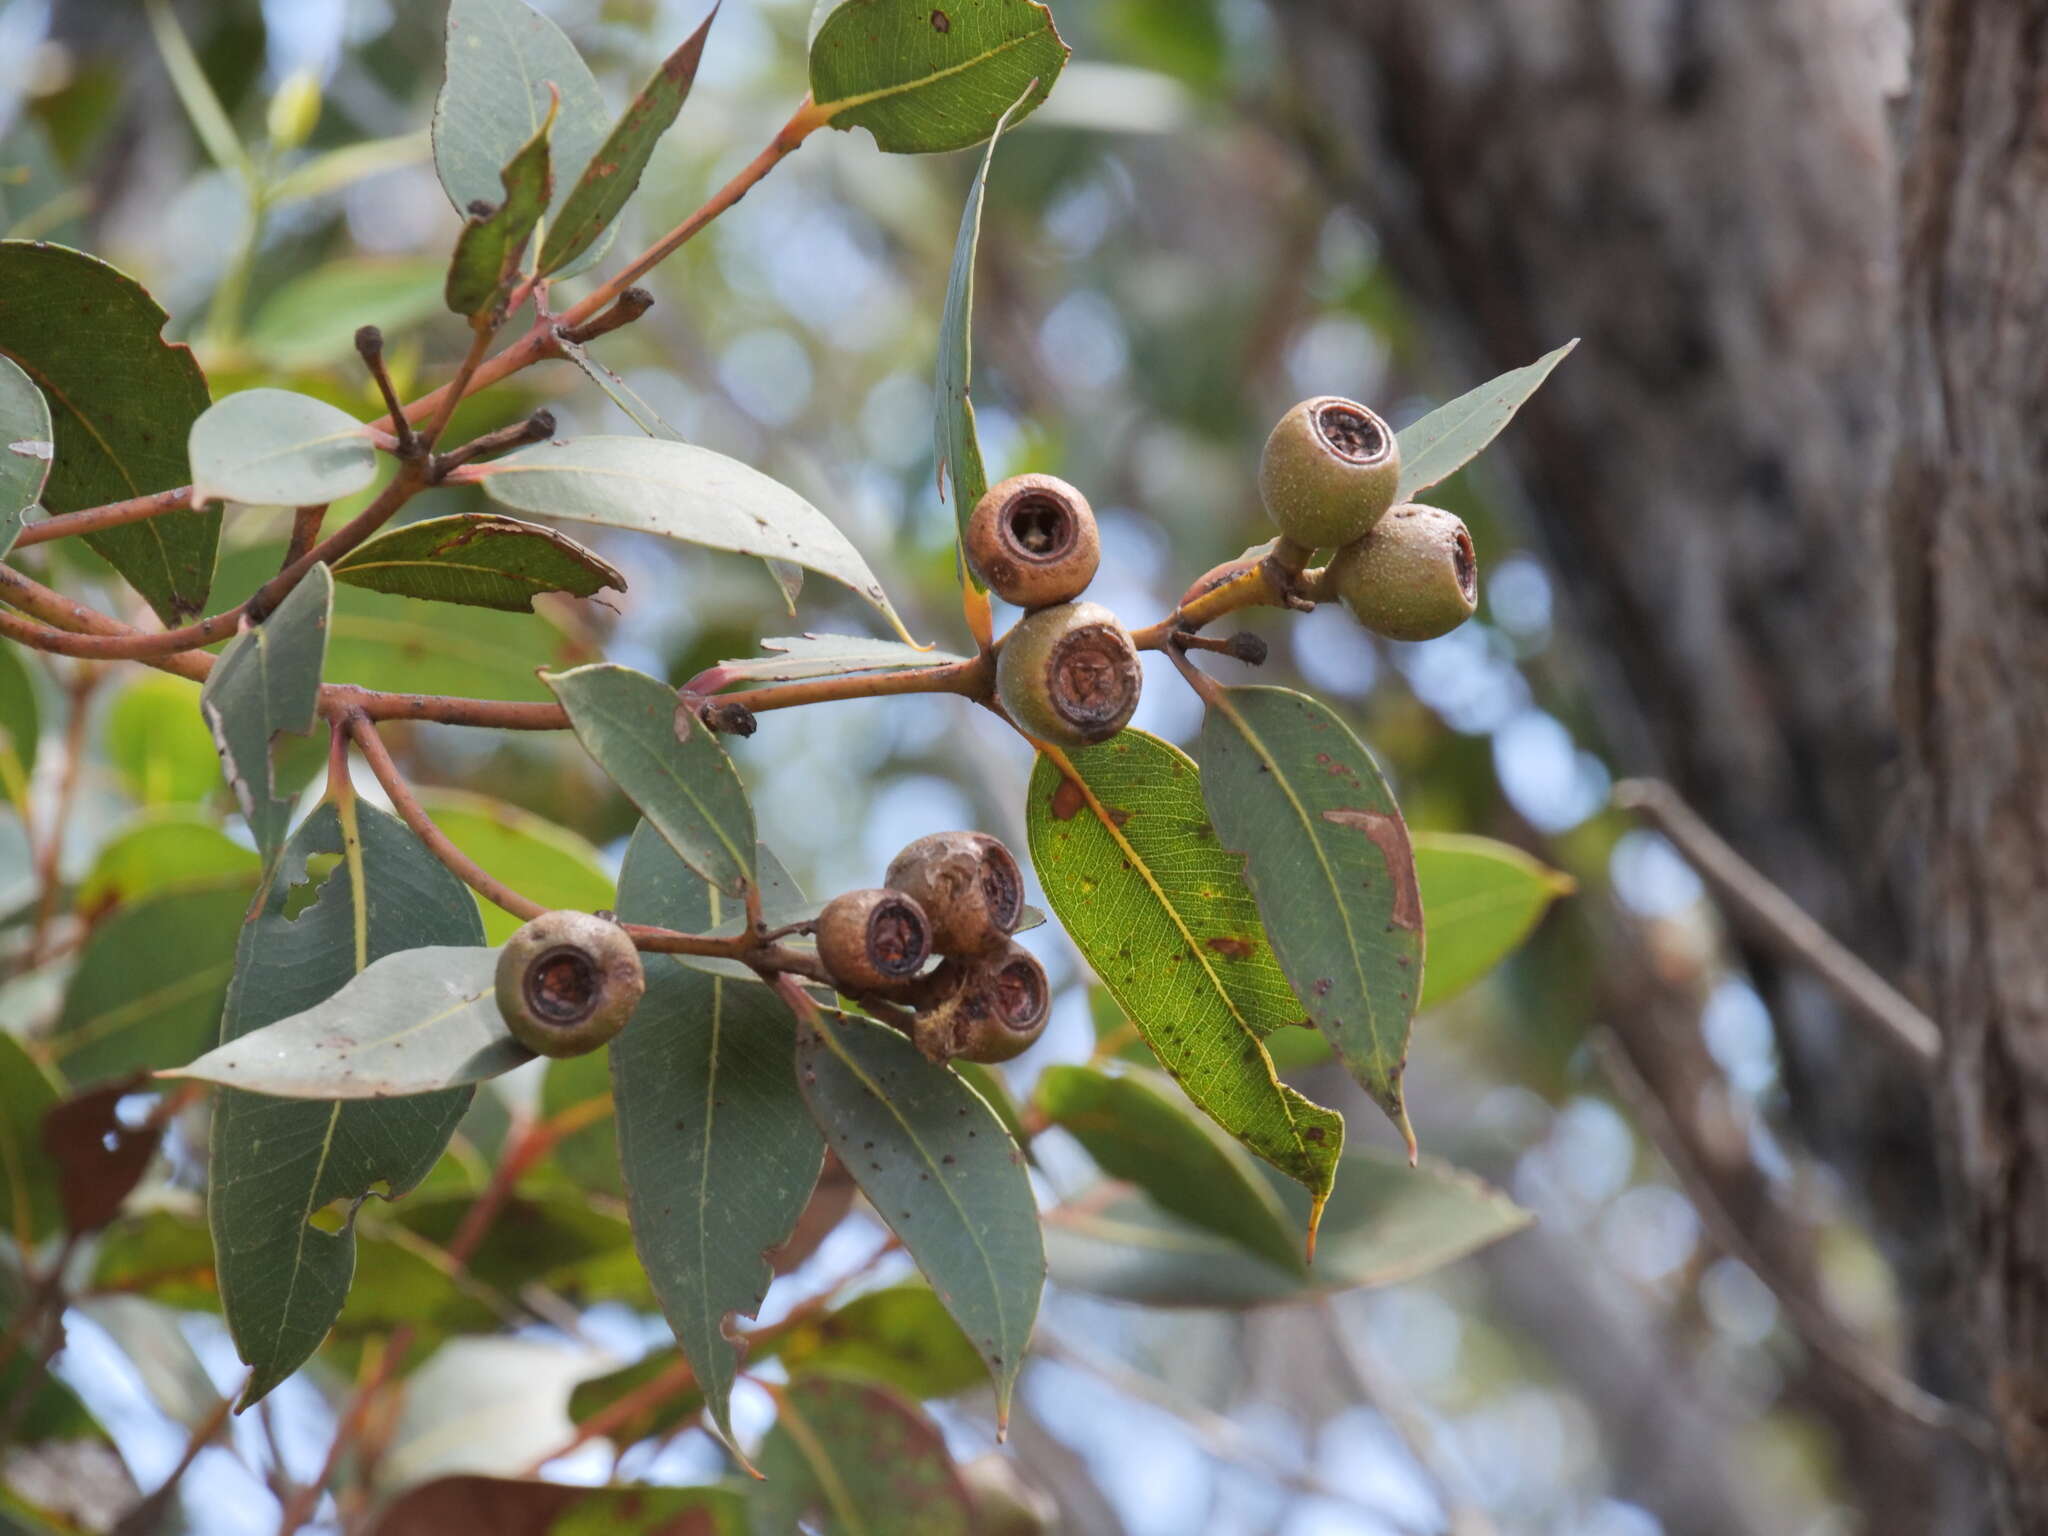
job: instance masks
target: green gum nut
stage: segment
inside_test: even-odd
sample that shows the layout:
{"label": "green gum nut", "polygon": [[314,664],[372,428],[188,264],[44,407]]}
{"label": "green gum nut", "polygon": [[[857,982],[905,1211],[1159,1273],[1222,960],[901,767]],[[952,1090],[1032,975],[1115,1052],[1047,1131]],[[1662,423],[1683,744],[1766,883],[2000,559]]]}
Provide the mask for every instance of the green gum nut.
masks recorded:
{"label": "green gum nut", "polygon": [[496,971],[496,1000],[502,1017],[516,1040],[539,1055],[559,1058],[584,1054],[604,1046],[625,1027],[645,988],[641,959],[629,935],[614,921],[587,913],[553,910],[530,921],[514,934],[501,952]]}
{"label": "green gum nut", "polygon": [[1139,702],[1143,676],[1135,646],[1112,612],[1098,604],[1080,601],[1034,611],[1018,622],[1005,639],[998,659],[997,682],[1000,701],[1018,725],[1035,737],[1066,749],[1104,742],[1128,724]]}
{"label": "green gum nut", "polygon": [[1400,450],[1395,434],[1384,420],[1366,406],[1340,397],[1326,396],[1305,400],[1292,407],[1270,433],[1262,457],[1258,481],[1264,505],[1285,536],[1311,549],[1345,546],[1372,530],[1393,503],[1400,478]]}
{"label": "green gum nut", "polygon": [[1386,638],[1408,641],[1430,640],[1452,631],[1472,616],[1477,604],[1477,568],[1471,538],[1461,518],[1441,509],[1409,502],[1391,510],[1367,536],[1344,547],[1330,566],[1330,582],[1361,624]]}

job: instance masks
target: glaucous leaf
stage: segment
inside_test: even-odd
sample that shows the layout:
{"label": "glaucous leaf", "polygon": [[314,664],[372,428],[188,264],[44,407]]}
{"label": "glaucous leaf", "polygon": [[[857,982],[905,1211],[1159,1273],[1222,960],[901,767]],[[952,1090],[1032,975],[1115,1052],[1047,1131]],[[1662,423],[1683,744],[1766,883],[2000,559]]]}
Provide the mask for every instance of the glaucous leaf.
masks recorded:
{"label": "glaucous leaf", "polygon": [[590,1487],[537,1480],[454,1474],[412,1487],[387,1506],[374,1529],[374,1536],[444,1536],[488,1532],[492,1536],[727,1536],[746,1536],[745,1504],[738,1492],[716,1487]]}
{"label": "glaucous leaf", "polygon": [[691,89],[717,8],[716,3],[699,27],[666,59],[611,130],[568,193],[546,235],[537,270],[543,277],[578,259],[612,226],[638,185],[658,140],[674,122]]}
{"label": "glaucous leaf", "polygon": [[1112,1074],[1093,1067],[1054,1065],[1041,1075],[1033,1097],[1054,1123],[1074,1136],[1106,1174],[1138,1186],[1165,1210],[1225,1238],[1283,1270],[1301,1273],[1300,1239],[1268,1181],[1246,1152],[1212,1123],[1193,1113],[1171,1085],[1137,1069]]}
{"label": "glaucous leaf", "polygon": [[1027,115],[1050,91],[1070,55],[1047,7],[1032,0],[953,0],[936,8],[926,0],[847,0],[827,17],[810,45],[810,79],[818,113],[840,130],[867,127],[885,153],[924,153],[966,148],[988,138],[1015,104]]}
{"label": "glaucous leaf", "polygon": [[58,1169],[44,1152],[40,1135],[44,1116],[58,1101],[58,1090],[12,1035],[0,1030],[0,1235],[11,1237],[23,1252],[32,1252],[42,1240],[62,1228],[63,1214],[59,1194]]}
{"label": "glaucous leaf", "polygon": [[[597,849],[577,834],[517,806],[486,796],[457,790],[422,789],[417,795],[435,825],[464,853],[509,885],[548,907],[594,912],[615,906],[615,890]],[[520,920],[490,904],[479,903],[488,944],[501,945],[521,926]]]}
{"label": "glaucous leaf", "polygon": [[333,573],[336,582],[400,596],[525,613],[539,593],[562,592],[586,598],[607,587],[623,592],[627,581],[620,572],[575,541],[553,529],[496,514],[463,513],[406,524],[372,538],[336,563]]}
{"label": "glaucous leaf", "polygon": [[262,866],[259,856],[224,834],[210,818],[195,809],[169,806],[140,813],[115,831],[100,848],[74,899],[77,912],[95,921],[111,909],[164,891],[243,880],[252,888]]}
{"label": "glaucous leaf", "polygon": [[[374,1190],[401,1197],[432,1170],[471,1101],[467,1088],[387,1102],[316,1103],[224,1091],[216,1097],[208,1168],[209,1208],[223,1305],[239,1354],[254,1369],[242,1402],[257,1401],[313,1354],[341,1311],[355,1266],[353,1226],[327,1231],[312,1219],[334,1202],[357,1203]],[[242,928],[234,978],[219,1032],[224,1042],[306,1010],[335,993],[378,958],[422,945],[478,946],[484,938],[469,892],[396,819],[353,800],[323,805],[296,831],[274,871],[259,913]],[[312,856],[345,853],[308,907],[288,918],[286,908]]]}
{"label": "glaucous leaf", "polygon": [[123,681],[109,706],[104,724],[103,747],[127,794],[145,806],[188,804],[209,798],[221,785],[220,759],[200,709],[201,686],[187,679],[146,671]]}
{"label": "glaucous leaf", "polygon": [[[442,185],[459,215],[477,201],[495,204],[502,197],[500,173],[549,114],[552,86],[560,96],[552,137],[552,160],[556,174],[547,214],[550,225],[559,217],[570,191],[610,132],[610,117],[594,77],[572,43],[552,20],[520,0],[452,0],[447,17],[446,77],[435,103],[432,126],[433,159]],[[553,273],[560,278],[573,275],[601,256],[609,240],[599,240]]]}
{"label": "glaucous leaf", "polygon": [[1030,783],[1027,818],[1033,861],[1054,913],[1167,1071],[1198,1106],[1247,1147],[1308,1189],[1317,1205],[1329,1195],[1344,1140],[1343,1117],[1280,1083],[1263,1042],[1275,1029],[1302,1021],[1304,1013],[1276,962],[1237,857],[1223,849],[1210,822],[1195,764],[1177,749],[1143,732],[1127,729],[1109,742],[1070,755],[1082,783],[1070,783],[1050,759],[1040,756]]}
{"label": "glaucous leaf", "polygon": [[1422,988],[1421,1007],[1428,1008],[1446,1001],[1487,974],[1525,941],[1556,899],[1575,892],[1575,882],[1514,846],[1486,838],[1459,834],[1417,833],[1413,838],[1416,869],[1426,918],[1429,961]]}
{"label": "glaucous leaf", "polygon": [[195,500],[221,499],[251,505],[301,506],[321,504],[350,496],[370,485],[377,475],[377,454],[366,426],[345,411],[311,396],[273,388],[256,388],[232,394],[213,405],[193,423],[187,440]]}
{"label": "glaucous leaf", "polygon": [[[0,241],[0,350],[36,383],[50,405],[56,452],[41,499],[48,512],[67,512],[174,488],[189,479],[184,447],[190,426],[208,406],[207,384],[188,347],[165,343],[160,334],[168,316],[138,284],[114,268],[80,252],[38,242]],[[220,522],[219,509],[175,512],[87,536],[87,543],[147,599],[166,625],[179,624],[201,612],[210,587]]]}
{"label": "glaucous leaf", "polygon": [[[1051,1277],[1060,1286],[1145,1305],[1241,1308],[1295,1300],[1305,1296],[1409,1281],[1518,1231],[1533,1219],[1505,1196],[1473,1176],[1426,1157],[1413,1169],[1397,1156],[1367,1148],[1345,1155],[1335,1192],[1323,1214],[1317,1257],[1306,1273],[1281,1269],[1214,1234],[1169,1215],[1136,1193],[1099,1202],[1085,1196],[1046,1214],[1046,1240]],[[1274,1187],[1296,1224],[1305,1222],[1307,1201],[1299,1189],[1275,1179]]]}
{"label": "glaucous leaf", "polygon": [[1503,375],[1433,411],[1398,434],[1403,462],[1396,500],[1404,502],[1448,478],[1486,448],[1577,344],[1576,338],[1532,364]]}
{"label": "glaucous leaf", "polygon": [[1221,846],[1239,856],[1275,955],[1308,1017],[1416,1151],[1400,1085],[1424,960],[1423,910],[1407,828],[1384,777],[1362,743],[1326,704],[1291,690],[1259,686],[1214,689],[1206,710],[1199,748],[1204,799]]}
{"label": "glaucous leaf", "polygon": [[778,1338],[775,1354],[791,1372],[822,1373],[877,1382],[917,1399],[948,1397],[978,1385],[987,1378],[984,1361],[933,1291],[925,1285],[912,1282],[865,1293],[832,1312],[802,1324]]}
{"label": "glaucous leaf", "polygon": [[35,761],[40,731],[40,708],[36,687],[24,650],[11,644],[0,646],[0,800],[21,804],[25,801],[29,776]]}
{"label": "glaucous leaf", "polygon": [[208,677],[201,694],[201,712],[213,736],[226,777],[267,867],[275,862],[288,834],[292,801],[278,796],[272,757],[272,742],[281,734],[309,735],[315,726],[334,587],[325,564],[316,564],[262,623],[247,628],[230,642]]}
{"label": "glaucous leaf", "polygon": [[819,1375],[799,1379],[778,1393],[778,1422],[761,1447],[759,1462],[764,1481],[752,1489],[747,1511],[757,1536],[809,1530],[820,1536],[871,1536],[886,1530],[894,1536],[972,1536],[976,1528],[972,1503],[948,1452],[943,1434],[920,1410],[882,1386]]}
{"label": "glaucous leaf", "polygon": [[694,445],[652,438],[599,435],[539,444],[494,462],[465,467],[458,476],[481,483],[489,497],[514,511],[635,530],[708,547],[788,561],[837,580],[877,608],[906,641],[910,640],[884,591],[858,551],[824,514],[790,489],[738,461]]}
{"label": "glaucous leaf", "polygon": [[0,557],[4,557],[20,532],[26,512],[37,503],[50,472],[55,450],[50,407],[26,373],[9,358],[0,354]]}
{"label": "glaucous leaf", "polygon": [[762,639],[761,648],[778,654],[722,661],[717,666],[728,682],[771,683],[864,673],[905,671],[957,664],[966,658],[902,643],[859,636],[805,634],[801,636]]}
{"label": "glaucous leaf", "polygon": [[[717,1433],[738,1453],[728,1409],[742,1351],[725,1329],[735,1318],[756,1315],[773,1277],[766,1253],[789,1238],[819,1176],[824,1151],[791,1072],[795,1025],[790,1013],[768,989],[686,968],[670,956],[646,955],[647,991],[633,1021],[610,1047],[619,1160],[628,1190],[635,1242],[658,1299],[703,1392]],[[624,920],[705,932],[731,913],[734,901],[693,873],[651,826],[642,824],[630,843],[620,882],[620,913]]]}
{"label": "glaucous leaf", "polygon": [[688,865],[727,896],[739,896],[754,877],[754,815],[735,767],[712,733],[689,711],[679,709],[676,691],[654,678],[617,665],[600,664],[542,677],[567,710],[575,734],[596,762]]}
{"label": "glaucous leaf", "polygon": [[996,1385],[998,1427],[1007,1420],[1010,1397],[1028,1344],[1045,1273],[1038,1215],[1023,1156],[986,1103],[955,1074],[925,1059],[901,1033],[869,1020],[850,1016],[824,1026],[834,1031],[830,1040],[807,1028],[798,1030],[797,1075],[812,1116],[879,1216],[894,1231],[983,1359]]}
{"label": "glaucous leaf", "polygon": [[349,1100],[400,1098],[473,1085],[533,1060],[533,1053],[515,1041],[494,1000],[497,950],[484,947],[427,946],[386,954],[350,979],[341,989],[310,1008],[232,1038],[183,1067],[158,1076],[195,1079],[278,1098]]}
{"label": "glaucous leaf", "polygon": [[554,185],[550,140],[559,112],[559,95],[551,90],[547,110],[527,141],[507,160],[500,173],[502,197],[479,200],[464,206],[465,221],[452,254],[444,296],[447,308],[481,326],[499,319],[522,269],[522,261],[535,228],[548,207]]}

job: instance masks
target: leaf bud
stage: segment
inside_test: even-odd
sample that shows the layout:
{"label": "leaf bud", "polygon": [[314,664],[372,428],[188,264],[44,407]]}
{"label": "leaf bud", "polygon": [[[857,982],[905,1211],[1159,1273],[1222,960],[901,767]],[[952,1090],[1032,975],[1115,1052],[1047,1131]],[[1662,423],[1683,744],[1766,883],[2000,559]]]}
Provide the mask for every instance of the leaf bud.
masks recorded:
{"label": "leaf bud", "polygon": [[521,927],[502,949],[496,969],[496,999],[501,1016],[519,1042],[543,1057],[569,1057],[594,1051],[615,1037],[629,1020],[646,986],[641,959],[630,937],[615,921],[581,912],[559,910],[545,913]]}
{"label": "leaf bud", "polygon": [[268,104],[266,126],[271,146],[277,153],[285,153],[300,147],[308,140],[317,124],[322,106],[321,86],[317,72],[301,66],[290,74],[280,83]]}

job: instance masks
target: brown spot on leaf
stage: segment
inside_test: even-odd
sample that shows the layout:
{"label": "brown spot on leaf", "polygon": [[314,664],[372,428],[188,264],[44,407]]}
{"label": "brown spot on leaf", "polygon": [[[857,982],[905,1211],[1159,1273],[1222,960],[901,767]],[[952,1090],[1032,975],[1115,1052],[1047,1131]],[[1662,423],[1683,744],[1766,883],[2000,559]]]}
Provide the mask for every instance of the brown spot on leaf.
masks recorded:
{"label": "brown spot on leaf", "polygon": [[1071,820],[1086,804],[1085,792],[1078,782],[1070,778],[1063,778],[1052,799],[1051,810],[1055,819],[1062,821]]}
{"label": "brown spot on leaf", "polygon": [[1241,961],[1250,959],[1254,953],[1254,945],[1245,939],[1227,936],[1214,936],[1205,941],[1205,946],[1228,959]]}
{"label": "brown spot on leaf", "polygon": [[1393,925],[1411,932],[1421,930],[1423,920],[1415,864],[1407,828],[1399,816],[1373,811],[1340,809],[1322,812],[1326,821],[1361,831],[1381,852],[1394,886]]}
{"label": "brown spot on leaf", "polygon": [[934,9],[930,15],[930,23],[934,30],[942,35],[950,32],[950,19],[943,10]]}

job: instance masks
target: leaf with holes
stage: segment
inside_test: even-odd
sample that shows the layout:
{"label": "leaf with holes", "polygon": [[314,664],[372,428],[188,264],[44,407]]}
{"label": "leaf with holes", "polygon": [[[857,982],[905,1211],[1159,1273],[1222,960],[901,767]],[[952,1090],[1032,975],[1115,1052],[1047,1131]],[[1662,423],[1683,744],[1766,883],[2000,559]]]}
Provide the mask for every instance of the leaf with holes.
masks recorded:
{"label": "leaf with holes", "polygon": [[[387,1102],[303,1102],[223,1090],[215,1105],[208,1170],[209,1206],[222,1304],[239,1354],[254,1369],[241,1401],[256,1402],[312,1355],[340,1313],[356,1266],[353,1223],[328,1231],[313,1220],[335,1202],[358,1203],[374,1190],[401,1197],[432,1170],[469,1104],[473,1090],[463,1088]],[[259,913],[241,931],[235,974],[220,1027],[223,1043],[318,1005],[383,956],[422,945],[479,946],[484,933],[467,890],[396,819],[353,800],[324,804],[297,830],[274,871]],[[308,907],[287,917],[294,885],[306,878],[307,860],[326,853],[342,856]]]}
{"label": "leaf with holes", "polygon": [[[756,1315],[773,1275],[765,1253],[788,1239],[818,1178],[824,1152],[790,1071],[795,1025],[788,1011],[768,989],[686,968],[671,957],[648,954],[646,993],[632,1023],[610,1046],[619,1160],[626,1178],[635,1242],[656,1294],[703,1391],[718,1434],[737,1449],[728,1408],[742,1353],[727,1330],[736,1317]],[[624,920],[703,932],[733,913],[733,902],[690,871],[652,828],[643,824],[632,840],[621,877],[620,912]]]}
{"label": "leaf with holes", "polygon": [[865,126],[885,153],[927,153],[965,148],[987,139],[1020,98],[1024,116],[1046,98],[1070,55],[1047,7],[1033,0],[861,0],[847,0],[828,16],[810,45],[810,79],[817,113],[842,131]]}
{"label": "leaf with holes", "polygon": [[1109,742],[1072,754],[1079,784],[1041,755],[1030,783],[1027,819],[1033,860],[1053,911],[1166,1070],[1195,1103],[1248,1148],[1302,1184],[1318,1206],[1330,1192],[1344,1137],[1343,1117],[1280,1083],[1263,1041],[1276,1029],[1303,1021],[1303,1012],[1275,959],[1238,859],[1220,845],[1203,802],[1199,771],[1183,753],[1144,732],[1127,729]]}
{"label": "leaf with holes", "polygon": [[406,597],[516,612],[532,612],[534,596],[553,591],[588,598],[604,588],[625,591],[627,579],[606,561],[554,529],[495,514],[462,513],[403,525],[373,538],[337,562],[332,573],[338,583]]}
{"label": "leaf with holes", "polygon": [[913,1405],[882,1386],[815,1375],[798,1380],[777,1393],[779,1416],[759,1454],[764,1481],[752,1490],[749,1513],[756,1533],[814,1531],[823,1536],[970,1536],[978,1529],[974,1508],[937,1426]]}
{"label": "leaf with holes", "polygon": [[1396,500],[1404,502],[1448,478],[1486,448],[1577,344],[1576,338],[1530,365],[1507,373],[1437,409],[1399,433],[1402,467]]}
{"label": "leaf with holes", "polygon": [[1425,957],[1423,911],[1406,824],[1383,776],[1367,750],[1329,707],[1300,693],[1269,686],[1212,689],[1200,741],[1203,796],[1222,847],[1239,856],[1277,959],[1310,1019],[1401,1132],[1412,1158],[1416,1148],[1400,1085]]}
{"label": "leaf with holes", "polygon": [[350,496],[372,484],[377,474],[377,454],[366,425],[321,399],[280,389],[258,388],[229,395],[202,414],[190,428],[188,447],[195,501],[218,499],[253,505],[303,506],[323,504]]}
{"label": "leaf with holes", "polygon": [[926,1060],[901,1033],[877,1023],[851,1016],[825,1025],[831,1037],[801,1028],[797,1050],[798,1079],[814,1119],[883,1221],[895,1232],[985,1362],[996,1385],[998,1425],[1004,1423],[1038,1307],[1045,1267],[1038,1218],[1024,1159],[992,1110],[955,1074]]}
{"label": "leaf with holes", "polygon": [[0,558],[5,556],[20,533],[25,513],[37,503],[49,474],[55,451],[50,406],[25,372],[6,356],[0,354]]}
{"label": "leaf with holes", "polygon": [[[0,353],[27,374],[49,404],[56,449],[41,502],[51,513],[68,512],[172,489],[188,481],[185,445],[188,431],[208,405],[207,384],[188,347],[165,343],[160,335],[168,316],[133,279],[92,257],[56,245],[0,240]],[[86,536],[88,544],[142,595],[168,626],[178,624],[201,612],[211,585],[221,514],[215,510],[173,512]]]}
{"label": "leaf with holes", "polygon": [[551,90],[547,112],[530,137],[506,163],[499,174],[503,197],[476,201],[464,207],[465,221],[454,248],[443,293],[448,310],[471,320],[473,325],[486,326],[500,321],[521,271],[528,244],[549,203],[554,183],[550,140],[559,111],[559,94]]}

